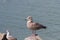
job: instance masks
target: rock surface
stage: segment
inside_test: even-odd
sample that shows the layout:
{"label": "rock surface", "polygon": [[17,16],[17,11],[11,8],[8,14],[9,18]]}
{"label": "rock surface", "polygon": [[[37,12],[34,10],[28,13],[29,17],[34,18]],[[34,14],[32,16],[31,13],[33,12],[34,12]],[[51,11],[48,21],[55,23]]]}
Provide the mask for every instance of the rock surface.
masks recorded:
{"label": "rock surface", "polygon": [[2,40],[2,39],[5,34],[6,33],[0,33],[0,40]]}
{"label": "rock surface", "polygon": [[43,40],[37,35],[32,35],[30,36],[25,38],[24,40]]}
{"label": "rock surface", "polygon": [[17,39],[13,37],[9,37],[8,40],[17,40]]}

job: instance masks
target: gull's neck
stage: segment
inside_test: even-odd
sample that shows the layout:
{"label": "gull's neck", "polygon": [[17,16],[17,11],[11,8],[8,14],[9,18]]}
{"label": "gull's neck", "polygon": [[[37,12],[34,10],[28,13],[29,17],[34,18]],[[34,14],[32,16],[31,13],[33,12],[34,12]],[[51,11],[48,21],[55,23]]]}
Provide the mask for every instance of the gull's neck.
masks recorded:
{"label": "gull's neck", "polygon": [[32,20],[28,20],[27,23],[32,23],[33,21]]}
{"label": "gull's neck", "polygon": [[9,36],[9,32],[7,30],[7,37],[6,35],[7,39]]}

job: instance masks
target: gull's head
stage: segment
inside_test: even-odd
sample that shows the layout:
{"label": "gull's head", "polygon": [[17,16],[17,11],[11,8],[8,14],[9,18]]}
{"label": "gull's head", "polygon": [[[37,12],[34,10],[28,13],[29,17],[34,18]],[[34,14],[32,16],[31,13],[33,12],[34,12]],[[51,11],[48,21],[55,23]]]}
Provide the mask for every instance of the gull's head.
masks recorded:
{"label": "gull's head", "polygon": [[27,21],[31,21],[32,20],[32,16],[28,16],[26,19]]}
{"label": "gull's head", "polygon": [[5,31],[8,32],[8,30]]}
{"label": "gull's head", "polygon": [[9,35],[9,31],[7,29],[6,31],[7,35]]}

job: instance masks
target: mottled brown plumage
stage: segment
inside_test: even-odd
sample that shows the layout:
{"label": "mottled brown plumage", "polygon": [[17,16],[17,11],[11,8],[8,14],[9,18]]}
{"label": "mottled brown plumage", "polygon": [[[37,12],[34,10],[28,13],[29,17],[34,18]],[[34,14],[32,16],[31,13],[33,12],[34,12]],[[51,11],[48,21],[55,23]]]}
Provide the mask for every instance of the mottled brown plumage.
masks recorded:
{"label": "mottled brown plumage", "polygon": [[45,29],[46,29],[46,26],[41,25],[43,24],[33,22],[33,20],[31,16],[29,16],[25,19],[27,19],[27,28],[34,31],[34,30]]}

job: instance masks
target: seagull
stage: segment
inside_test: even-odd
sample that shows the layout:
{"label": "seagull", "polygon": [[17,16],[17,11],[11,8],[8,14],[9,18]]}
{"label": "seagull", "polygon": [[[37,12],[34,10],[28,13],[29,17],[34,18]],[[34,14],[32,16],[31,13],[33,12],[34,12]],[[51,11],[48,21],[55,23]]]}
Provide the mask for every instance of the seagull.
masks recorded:
{"label": "seagull", "polygon": [[6,30],[7,34],[6,36],[7,38],[12,37],[9,32],[10,31]]}
{"label": "seagull", "polygon": [[36,35],[34,34],[36,34],[36,30],[42,29],[46,29],[46,26],[43,26],[43,25],[39,23],[33,22],[33,20],[32,16],[29,16],[26,18],[27,22],[27,28],[31,30],[32,30],[32,34]]}
{"label": "seagull", "polygon": [[9,40],[17,40],[17,39],[10,35],[9,31],[7,30],[6,29],[7,35],[6,33],[6,38]]}
{"label": "seagull", "polygon": [[6,30],[7,36],[6,34],[7,39],[9,36],[9,32],[10,31]]}

